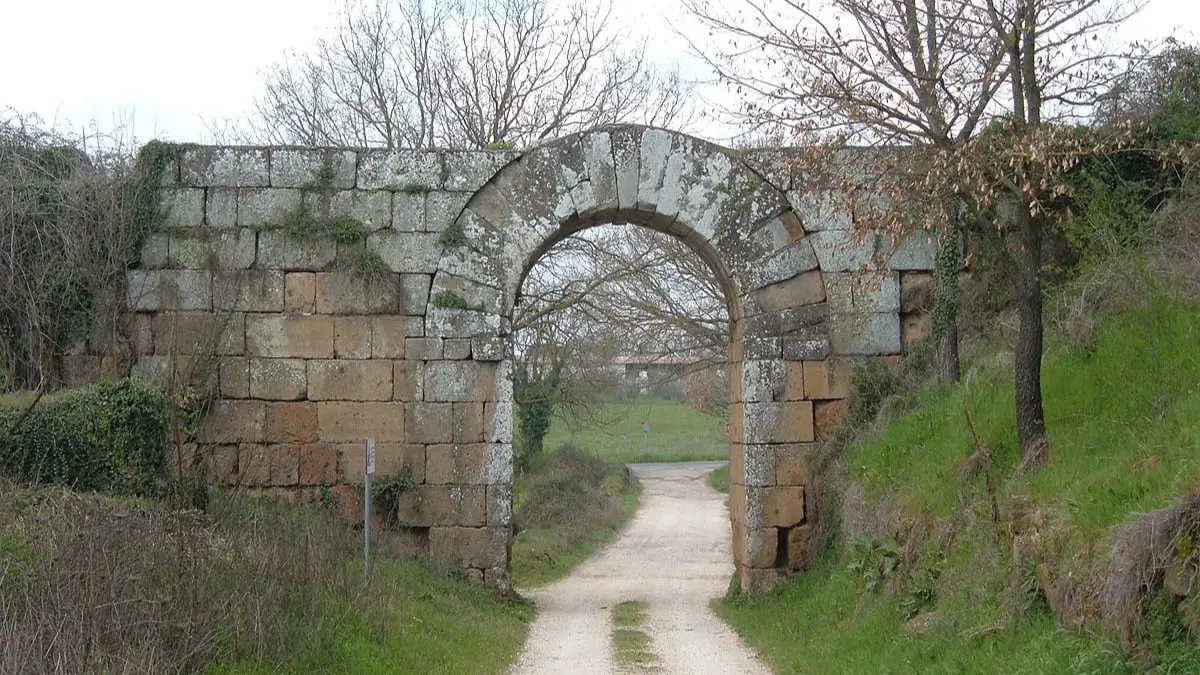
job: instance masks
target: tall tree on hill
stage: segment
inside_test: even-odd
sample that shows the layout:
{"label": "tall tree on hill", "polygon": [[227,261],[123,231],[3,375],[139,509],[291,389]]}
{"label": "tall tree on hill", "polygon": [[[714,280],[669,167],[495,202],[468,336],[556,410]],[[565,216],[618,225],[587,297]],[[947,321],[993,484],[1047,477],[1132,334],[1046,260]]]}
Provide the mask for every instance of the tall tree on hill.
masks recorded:
{"label": "tall tree on hill", "polygon": [[[704,0],[687,0],[690,11],[731,45],[709,61],[721,77],[743,95],[742,116],[753,125],[788,126],[810,139],[891,147],[894,151],[865,155],[876,162],[854,167],[867,175],[837,179],[852,192],[863,185],[890,198],[876,201],[880,217],[855,218],[867,226],[902,231],[930,221],[953,233],[962,204],[978,214],[993,212],[1015,266],[1020,324],[1014,368],[1018,438],[1023,469],[1034,469],[1046,461],[1048,450],[1041,391],[1042,325],[1041,249],[1045,230],[1055,219],[1055,202],[1066,190],[1063,179],[1083,156],[1120,139],[1102,139],[1066,125],[1086,119],[1119,73],[1125,58],[1110,45],[1111,32],[1145,3],[1098,0],[827,0],[814,8],[800,0],[744,0],[723,11]],[[949,267],[939,264],[944,299]],[[870,210],[869,200],[859,200],[854,207]]]}

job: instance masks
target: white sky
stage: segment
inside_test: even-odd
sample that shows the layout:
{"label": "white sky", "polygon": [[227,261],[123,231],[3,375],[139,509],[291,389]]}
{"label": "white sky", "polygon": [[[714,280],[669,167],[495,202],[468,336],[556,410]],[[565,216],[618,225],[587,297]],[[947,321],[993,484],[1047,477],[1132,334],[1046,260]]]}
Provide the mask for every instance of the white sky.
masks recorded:
{"label": "white sky", "polygon": [[[6,26],[0,45],[0,109],[11,107],[22,113],[34,113],[51,123],[79,128],[91,119],[108,129],[117,121],[133,119],[137,140],[211,141],[204,120],[244,117],[252,112],[252,99],[260,92],[260,71],[291,49],[304,51],[330,29],[341,0],[208,0],[185,3],[174,0],[0,0],[0,22]],[[678,0],[612,0],[620,20],[651,33],[651,56],[668,61],[685,58],[686,44],[668,27],[683,15]],[[1150,39],[1174,34],[1190,41],[1200,40],[1200,0],[1150,0],[1147,9],[1128,23],[1123,32],[1128,39]],[[694,61],[684,62],[685,73],[699,73]]]}

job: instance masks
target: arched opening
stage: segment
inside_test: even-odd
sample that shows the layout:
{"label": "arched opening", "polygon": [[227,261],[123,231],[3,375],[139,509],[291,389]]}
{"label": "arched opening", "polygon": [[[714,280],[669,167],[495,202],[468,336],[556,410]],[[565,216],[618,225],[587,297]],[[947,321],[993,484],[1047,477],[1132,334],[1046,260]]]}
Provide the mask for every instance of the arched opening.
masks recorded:
{"label": "arched opening", "polygon": [[532,149],[500,170],[469,202],[442,239],[445,251],[433,281],[426,333],[446,338],[472,338],[472,359],[497,362],[495,400],[489,407],[488,522],[490,547],[498,550],[484,576],[497,584],[508,583],[507,547],[511,540],[513,455],[512,348],[513,308],[529,267],[564,237],[594,225],[618,222],[637,224],[680,238],[709,264],[727,299],[731,326],[730,509],[733,559],[743,587],[751,590],[769,585],[781,572],[796,567],[807,549],[803,470],[790,470],[814,439],[812,402],[805,398],[802,363],[823,360],[827,354],[825,291],[813,247],[784,196],[730,151],[693,138],[658,129],[624,126],[589,131]]}

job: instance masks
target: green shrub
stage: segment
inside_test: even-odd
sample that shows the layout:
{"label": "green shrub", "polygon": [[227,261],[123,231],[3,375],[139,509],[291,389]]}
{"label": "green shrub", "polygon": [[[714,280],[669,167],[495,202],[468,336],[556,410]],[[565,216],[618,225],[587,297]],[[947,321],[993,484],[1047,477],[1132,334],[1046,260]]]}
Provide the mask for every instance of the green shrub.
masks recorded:
{"label": "green shrub", "polygon": [[92,490],[125,494],[148,495],[157,490],[166,474],[165,451],[168,442],[170,402],[164,394],[134,379],[123,379],[69,392],[26,413],[24,409],[0,409],[0,472],[23,481],[64,485],[86,491]]}

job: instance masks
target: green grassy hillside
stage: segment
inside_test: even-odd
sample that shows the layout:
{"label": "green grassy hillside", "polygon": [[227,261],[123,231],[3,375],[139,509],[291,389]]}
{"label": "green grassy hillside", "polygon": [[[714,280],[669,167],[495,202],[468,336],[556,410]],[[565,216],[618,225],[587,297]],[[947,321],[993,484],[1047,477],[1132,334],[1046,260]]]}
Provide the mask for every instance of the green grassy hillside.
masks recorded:
{"label": "green grassy hillside", "polygon": [[[719,614],[783,673],[916,672],[1200,672],[1200,592],[1183,599],[1158,590],[1142,601],[1143,622],[1129,644],[1132,658],[1120,650],[1118,636],[1102,618],[1103,593],[1114,528],[1200,491],[1200,306],[1158,298],[1104,320],[1090,347],[1050,347],[1043,370],[1047,425],[1052,436],[1051,464],[1030,476],[1018,475],[1009,355],[994,349],[975,361],[961,385],[919,392],[910,411],[845,451],[841,463],[847,478],[862,486],[863,502],[842,505],[849,531],[807,571],[762,600],[733,595],[715,605]],[[982,446],[992,450],[997,520],[993,518],[986,469],[968,458]],[[1185,566],[1197,563],[1191,534],[1183,533],[1171,545]],[[978,444],[969,427],[967,411],[977,430]]]}

